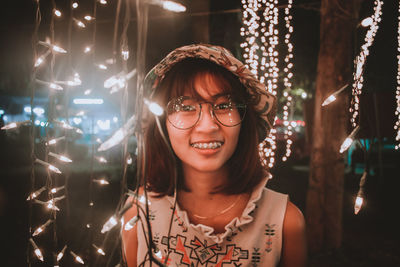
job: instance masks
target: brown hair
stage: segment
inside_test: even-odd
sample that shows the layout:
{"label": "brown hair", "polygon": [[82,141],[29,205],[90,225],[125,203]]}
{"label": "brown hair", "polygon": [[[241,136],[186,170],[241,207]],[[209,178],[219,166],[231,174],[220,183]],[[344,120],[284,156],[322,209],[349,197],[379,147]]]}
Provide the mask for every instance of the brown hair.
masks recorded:
{"label": "brown hair", "polygon": [[[168,72],[157,88],[152,100],[165,107],[168,101],[183,94],[188,91],[195,97],[201,98],[196,91],[194,87],[195,78],[200,74],[209,74],[214,76],[216,81],[224,93],[230,94],[234,101],[247,103],[246,113],[243,122],[242,120],[238,144],[234,153],[227,163],[229,167],[229,176],[228,183],[220,188],[216,188],[214,192],[219,192],[229,194],[236,194],[246,192],[250,192],[261,180],[265,174],[264,170],[260,162],[258,151],[257,112],[255,112],[253,103],[245,88],[234,74],[222,67],[208,60],[196,58],[187,58],[175,64]],[[177,188],[181,189],[185,189],[180,160],[175,155],[171,155],[170,143],[166,144],[163,139],[157,127],[154,117],[151,117],[144,136],[145,148],[145,157],[146,161],[145,172],[147,188],[151,191],[159,194],[159,196],[172,195],[174,191],[175,163],[177,172]],[[169,142],[169,138],[166,128],[166,117],[164,114],[160,119],[162,129]]]}

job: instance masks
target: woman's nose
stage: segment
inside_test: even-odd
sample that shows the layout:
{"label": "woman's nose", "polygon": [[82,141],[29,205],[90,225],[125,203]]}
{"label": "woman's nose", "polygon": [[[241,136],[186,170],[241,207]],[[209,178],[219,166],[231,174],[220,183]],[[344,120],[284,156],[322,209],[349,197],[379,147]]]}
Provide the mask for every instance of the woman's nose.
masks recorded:
{"label": "woman's nose", "polygon": [[201,106],[201,115],[199,120],[196,126],[198,128],[201,130],[204,129],[206,130],[211,129],[218,129],[218,122],[217,122],[212,110],[212,105],[208,103],[203,103]]}

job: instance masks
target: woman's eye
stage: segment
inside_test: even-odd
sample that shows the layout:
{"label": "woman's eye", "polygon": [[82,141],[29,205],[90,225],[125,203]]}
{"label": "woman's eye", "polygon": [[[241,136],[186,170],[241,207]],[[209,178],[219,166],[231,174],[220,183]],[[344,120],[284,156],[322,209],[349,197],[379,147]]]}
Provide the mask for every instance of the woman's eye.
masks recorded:
{"label": "woman's eye", "polygon": [[186,111],[184,112],[195,111],[196,109],[196,107],[192,105],[186,105],[182,104],[180,105],[176,105],[176,106],[175,110],[178,111]]}
{"label": "woman's eye", "polygon": [[232,108],[232,104],[231,102],[228,102],[224,103],[216,104],[214,107],[215,110],[225,110],[230,109]]}

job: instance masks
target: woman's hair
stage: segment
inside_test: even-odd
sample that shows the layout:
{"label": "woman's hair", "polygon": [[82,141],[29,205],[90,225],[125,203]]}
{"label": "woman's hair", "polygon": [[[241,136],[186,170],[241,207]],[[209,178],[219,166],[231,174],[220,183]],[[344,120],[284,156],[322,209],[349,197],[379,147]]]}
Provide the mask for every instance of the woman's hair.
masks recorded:
{"label": "woman's hair", "polygon": [[[152,99],[165,108],[169,100],[180,96],[185,93],[201,99],[200,95],[196,91],[194,87],[195,80],[198,75],[207,74],[211,75],[215,78],[214,80],[224,93],[230,94],[232,98],[235,102],[247,104],[246,113],[241,125],[238,143],[235,152],[228,161],[229,176],[228,183],[222,187],[215,189],[215,193],[219,192],[229,194],[236,194],[246,192],[250,192],[264,177],[265,171],[261,164],[258,152],[257,115],[254,109],[254,105],[251,101],[246,89],[235,75],[226,69],[208,60],[195,58],[187,58],[175,64],[167,73],[156,89]],[[180,159],[175,154],[171,156],[171,145],[165,143],[155,121],[154,117],[150,117],[148,126],[145,131],[144,139],[145,145],[145,163],[144,174],[146,178],[145,182],[148,190],[157,193],[160,197],[166,195],[173,195],[175,179],[175,169],[177,172],[177,189],[185,189]],[[168,133],[166,129],[166,115],[160,116],[162,130],[169,143]]]}

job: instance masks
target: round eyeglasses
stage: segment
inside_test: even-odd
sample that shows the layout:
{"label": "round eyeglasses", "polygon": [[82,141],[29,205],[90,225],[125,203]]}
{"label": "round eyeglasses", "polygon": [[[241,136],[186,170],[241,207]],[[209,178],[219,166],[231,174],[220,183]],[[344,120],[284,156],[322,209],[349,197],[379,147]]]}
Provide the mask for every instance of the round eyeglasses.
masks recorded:
{"label": "round eyeglasses", "polygon": [[222,96],[218,96],[213,103],[207,102],[200,102],[193,98],[186,96],[181,96],[168,102],[167,107],[167,119],[175,128],[182,129],[188,129],[194,127],[200,119],[202,110],[202,105],[210,103],[212,115],[221,125],[228,127],[232,127],[241,123],[244,118],[246,111],[246,104],[240,104],[236,103],[232,100],[230,95],[224,95]]}

